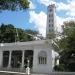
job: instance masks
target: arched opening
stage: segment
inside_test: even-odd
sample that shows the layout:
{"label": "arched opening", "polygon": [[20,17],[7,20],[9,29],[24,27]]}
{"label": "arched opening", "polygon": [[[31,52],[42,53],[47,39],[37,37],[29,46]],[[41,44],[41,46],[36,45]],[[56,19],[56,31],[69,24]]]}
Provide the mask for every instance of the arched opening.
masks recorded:
{"label": "arched opening", "polygon": [[28,62],[27,62],[29,59],[29,67],[32,68],[33,64],[33,50],[25,50],[25,61],[24,59],[25,69],[27,66]]}
{"label": "arched opening", "polygon": [[47,64],[47,53],[45,51],[41,51],[40,53],[39,51],[38,58],[38,63],[41,64]]}

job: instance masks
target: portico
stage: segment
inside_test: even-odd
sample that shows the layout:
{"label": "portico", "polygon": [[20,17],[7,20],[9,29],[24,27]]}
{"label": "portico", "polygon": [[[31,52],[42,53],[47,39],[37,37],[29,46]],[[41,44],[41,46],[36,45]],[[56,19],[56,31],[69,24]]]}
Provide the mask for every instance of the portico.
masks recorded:
{"label": "portico", "polygon": [[52,50],[51,43],[48,43],[48,40],[40,40],[38,41],[33,41],[27,42],[23,42],[9,43],[4,43],[3,46],[0,46],[0,60],[1,58],[0,63],[0,67],[5,68],[10,68],[14,69],[17,68],[21,69],[21,71],[26,69],[27,65],[27,60],[31,61],[29,62],[29,66],[32,71],[32,72],[39,73],[50,73],[52,70]]}

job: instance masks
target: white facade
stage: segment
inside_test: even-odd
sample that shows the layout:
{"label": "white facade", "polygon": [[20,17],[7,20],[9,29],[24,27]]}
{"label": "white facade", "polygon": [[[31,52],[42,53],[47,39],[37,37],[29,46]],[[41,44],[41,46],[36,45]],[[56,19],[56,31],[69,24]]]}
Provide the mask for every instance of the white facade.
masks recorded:
{"label": "white facade", "polygon": [[52,72],[52,50],[51,43],[52,42],[48,43],[50,41],[46,40],[42,40],[38,41],[34,41],[28,42],[24,42],[10,43],[5,43],[2,45],[0,44],[1,45],[0,48],[0,68],[3,68],[3,51],[9,51],[10,53],[9,52],[9,57],[8,66],[4,68],[12,68],[11,65],[12,60],[11,62],[11,58],[12,54],[11,56],[13,50],[14,51],[18,50],[16,51],[21,50],[22,52],[22,60],[20,68],[23,69],[24,69],[24,57],[25,59],[24,52],[26,50],[33,50],[33,61],[32,72],[37,73],[48,73]]}
{"label": "white facade", "polygon": [[54,32],[55,30],[55,24],[56,22],[55,17],[55,13],[56,7],[55,9],[55,4],[52,4],[48,6],[47,11],[47,20],[46,33],[46,38],[47,36],[50,32]]}

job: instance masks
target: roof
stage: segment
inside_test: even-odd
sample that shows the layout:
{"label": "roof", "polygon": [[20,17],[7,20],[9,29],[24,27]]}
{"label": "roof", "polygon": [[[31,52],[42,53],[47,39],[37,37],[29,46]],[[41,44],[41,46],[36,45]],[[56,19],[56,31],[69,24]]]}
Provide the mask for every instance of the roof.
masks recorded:
{"label": "roof", "polygon": [[[20,42],[8,43],[0,43],[0,45],[1,47],[6,46],[16,46],[14,45],[18,46],[25,45],[26,46],[35,45],[44,44],[48,42],[48,40],[38,40],[34,41],[30,41],[24,42]],[[50,44],[50,43],[49,42],[49,44]]]}

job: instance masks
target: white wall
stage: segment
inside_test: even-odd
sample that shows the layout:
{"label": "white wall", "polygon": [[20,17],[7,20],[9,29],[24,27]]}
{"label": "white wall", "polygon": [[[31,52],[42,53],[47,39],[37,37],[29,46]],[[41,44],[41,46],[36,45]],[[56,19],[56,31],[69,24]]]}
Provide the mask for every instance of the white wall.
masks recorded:
{"label": "white wall", "polygon": [[[39,45],[41,46],[36,46],[34,51],[33,64],[33,72],[38,73],[48,73],[52,72],[52,53],[50,47],[46,47],[45,45]],[[41,51],[46,51],[47,53],[47,64],[39,64],[38,61],[38,53]]]}
{"label": "white wall", "polygon": [[[0,67],[2,64],[2,53],[3,55],[2,50],[10,50],[8,51],[13,50],[34,50],[33,57],[33,70],[32,68],[33,72],[38,73],[48,73],[52,72],[52,50],[50,46],[51,46],[50,43],[49,44],[46,40],[42,40],[40,41],[36,41],[30,42],[20,43],[22,44],[19,43],[15,44],[11,43],[10,45],[10,43],[6,44],[1,48],[0,49]],[[41,51],[45,51],[47,54],[47,64],[39,64],[38,61],[38,53]]]}

